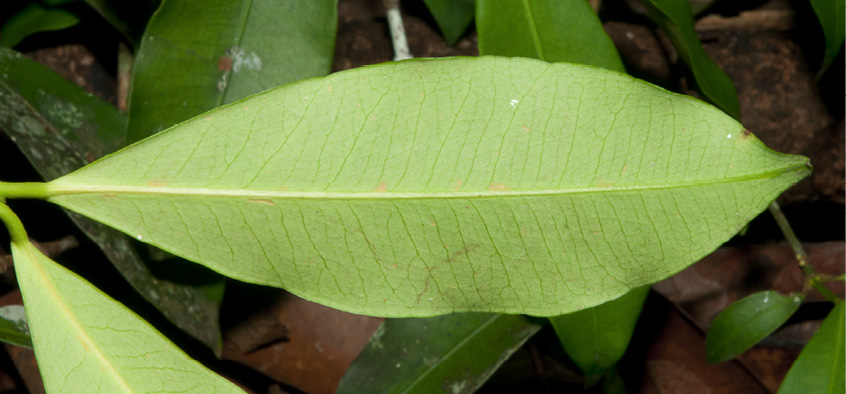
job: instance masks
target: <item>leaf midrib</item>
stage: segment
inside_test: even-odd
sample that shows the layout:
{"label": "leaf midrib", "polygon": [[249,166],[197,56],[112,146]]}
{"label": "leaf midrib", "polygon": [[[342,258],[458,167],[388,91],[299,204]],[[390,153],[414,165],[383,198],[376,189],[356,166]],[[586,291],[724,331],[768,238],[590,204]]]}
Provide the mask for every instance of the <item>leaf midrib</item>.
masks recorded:
{"label": "leaf midrib", "polygon": [[484,190],[462,191],[420,192],[393,192],[387,191],[353,192],[300,191],[280,190],[260,190],[237,188],[217,188],[149,186],[107,185],[52,182],[47,184],[47,197],[84,194],[145,195],[152,196],[159,195],[191,197],[229,197],[255,199],[305,199],[328,200],[334,199],[349,200],[418,199],[451,199],[519,197],[631,192],[679,189],[775,178],[781,175],[796,171],[808,170],[806,164],[800,163],[781,169],[742,176],[672,183],[623,186],[603,186],[572,188],[525,190]]}

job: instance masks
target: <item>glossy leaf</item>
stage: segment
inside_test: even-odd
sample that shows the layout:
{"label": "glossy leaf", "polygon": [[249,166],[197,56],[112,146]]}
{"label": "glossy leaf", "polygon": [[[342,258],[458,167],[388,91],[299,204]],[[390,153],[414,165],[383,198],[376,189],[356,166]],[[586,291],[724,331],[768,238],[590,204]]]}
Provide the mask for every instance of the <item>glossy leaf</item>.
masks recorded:
{"label": "glossy leaf", "polygon": [[765,291],[750,295],[732,304],[720,313],[713,321],[707,335],[706,342],[707,359],[709,363],[716,363],[729,360],[744,352],[773,332],[786,322],[801,305],[802,297],[797,295],[789,296],[783,296],[775,291]]}
{"label": "glossy leaf", "polygon": [[473,313],[469,314],[456,314],[422,319],[414,318],[385,320],[366,347],[346,372],[338,388],[338,393],[432,393],[436,392],[469,393],[476,391],[504,361],[541,327],[520,315],[509,315]]}
{"label": "glossy leaf", "polygon": [[133,45],[137,45],[141,38],[147,23],[154,12],[160,4],[160,0],[122,0],[118,1],[108,0],[85,0],[86,3],[95,10],[107,21],[129,40]]}
{"label": "glossy leaf", "polygon": [[809,0],[818,18],[825,37],[825,50],[821,67],[817,75],[818,79],[825,72],[834,60],[844,44],[844,30],[846,30],[846,18],[843,11],[846,7],[846,0]]}
{"label": "glossy leaf", "polygon": [[[43,177],[50,180],[71,172],[98,158],[123,146],[126,117],[113,106],[89,93],[45,67],[11,50],[0,48],[0,125]],[[143,246],[140,254],[132,240],[124,234],[70,211],[70,218],[94,241],[133,288],[177,326],[204,343],[217,353],[223,349],[218,324],[219,297],[210,296],[206,283],[201,286],[190,285],[192,281],[174,281],[155,277],[144,259],[147,247]],[[211,287],[221,287],[223,282],[219,281]]]}
{"label": "glossy leaf", "polygon": [[680,57],[690,68],[698,86],[706,99],[736,119],[740,119],[740,110],[736,90],[730,78],[704,51],[693,27],[693,19],[690,7],[686,0],[645,0],[641,2],[647,7],[651,19],[656,22],[674,45]]}
{"label": "glossy leaf", "polygon": [[489,311],[550,316],[587,308],[618,297],[633,288],[664,279],[709,253],[764,209],[779,193],[810,173],[807,158],[774,153],[730,117],[700,101],[663,90],[623,74],[592,67],[517,58],[484,57],[417,60],[367,67],[288,85],[209,112],[48,184],[0,184],[0,195],[42,197],[114,227],[154,245],[242,281],[281,287],[310,300],[350,312],[387,316],[427,316],[460,311]]}
{"label": "glossy leaf", "polygon": [[0,308],[0,341],[23,347],[32,348],[32,343],[24,309],[22,305],[7,305]]}
{"label": "glossy leaf", "polygon": [[44,256],[31,244],[12,243],[12,250],[16,271],[26,309],[42,379],[48,392],[88,393],[149,392],[244,393],[239,388],[190,358],[148,323],[73,273]]}
{"label": "glossy leaf", "polygon": [[15,46],[28,36],[40,32],[58,30],[64,29],[76,25],[80,20],[73,14],[67,11],[60,9],[48,9],[35,2],[30,2],[20,11],[7,20],[0,30],[0,46],[11,47]]}
{"label": "glossy leaf", "polygon": [[448,44],[453,45],[458,41],[467,29],[474,15],[475,0],[423,0],[438,25]]}
{"label": "glossy leaf", "polygon": [[569,62],[595,65],[609,69],[624,72],[623,65],[611,39],[604,31],[597,16],[586,0],[519,0],[477,0],[476,23],[479,39],[479,51],[481,55],[491,55],[529,57],[552,62]]}
{"label": "glossy leaf", "polygon": [[647,294],[649,290],[648,286],[633,290],[619,298],[591,308],[565,315],[549,318],[566,352],[579,368],[589,377],[604,373],[614,366],[622,357],[627,348]]}
{"label": "glossy leaf", "polygon": [[336,0],[280,0],[276,1],[228,0],[180,1],[165,0],[148,24],[134,65],[129,104],[128,141],[137,141],[200,113],[272,87],[305,78],[325,75],[329,72],[333,56],[337,18]]}
{"label": "glossy leaf", "polygon": [[780,394],[809,393],[817,393],[836,394],[843,393],[846,385],[846,356],[844,334],[846,327],[844,320],[844,302],[841,300],[836,303],[835,307],[824,321],[819,330],[806,345],[786,376],[778,392]]}

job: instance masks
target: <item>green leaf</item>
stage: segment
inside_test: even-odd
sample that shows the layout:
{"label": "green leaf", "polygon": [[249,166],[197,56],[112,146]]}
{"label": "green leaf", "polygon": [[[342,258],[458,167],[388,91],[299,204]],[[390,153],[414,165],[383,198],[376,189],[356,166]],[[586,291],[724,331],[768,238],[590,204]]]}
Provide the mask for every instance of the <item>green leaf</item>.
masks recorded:
{"label": "green leaf", "polygon": [[23,296],[39,366],[46,390],[50,392],[99,392],[108,393],[150,392],[243,393],[239,388],[190,358],[148,323],[73,273],[44,256],[30,243],[22,244],[12,243],[16,272]]}
{"label": "green leaf", "polygon": [[819,330],[806,345],[786,376],[778,392],[780,394],[809,393],[819,393],[836,394],[843,393],[846,376],[846,353],[844,349],[844,332],[846,328],[844,321],[844,302],[841,300],[836,303],[835,307],[824,321]]}
{"label": "green leaf", "polygon": [[528,57],[553,62],[569,62],[594,65],[621,72],[625,71],[615,47],[609,36],[605,33],[597,16],[586,0],[561,0],[477,0],[476,22],[479,39],[479,51],[481,55],[491,55]]}
{"label": "green leaf", "polygon": [[388,319],[384,321],[367,346],[347,370],[338,387],[338,393],[432,393],[436,392],[469,393],[476,391],[504,361],[541,327],[523,316],[473,313],[469,314],[455,314],[430,318]]}
{"label": "green leaf", "polygon": [[[0,48],[0,125],[44,178],[50,180],[71,172],[98,158],[123,146],[126,117],[112,105],[94,96],[45,67],[9,49]],[[133,288],[177,326],[204,343],[217,353],[223,349],[218,323],[219,297],[209,297],[206,286],[194,286],[195,282],[173,281],[154,276],[143,257],[147,255],[145,246],[140,254],[135,243],[128,237],[110,228],[69,211],[70,218],[94,241]],[[218,280],[216,287],[224,286],[222,280]]]}
{"label": "green leaf", "polygon": [[7,305],[0,308],[0,341],[23,347],[32,348],[32,343],[24,309],[22,305]]}
{"label": "green leaf", "polygon": [[84,0],[88,5],[95,10],[107,21],[129,40],[133,46],[138,45],[148,21],[160,4],[160,0],[122,0],[118,1],[108,0]]}
{"label": "green leaf", "polygon": [[801,304],[802,299],[799,295],[783,296],[775,291],[765,291],[750,295],[732,304],[724,310],[714,319],[707,334],[706,343],[707,358],[709,363],[716,363],[729,360],[744,352],[773,332],[789,319]]}
{"label": "green leaf", "polygon": [[208,0],[180,1],[164,0],[147,27],[135,61],[129,103],[128,141],[134,142],[203,112],[272,87],[305,78],[326,75],[331,68],[337,21],[337,0],[287,0],[254,2],[250,0]]}
{"label": "green leaf", "polygon": [[692,13],[687,0],[644,0],[643,3],[649,11],[650,18],[657,23],[673,44],[682,60],[690,67],[697,84],[706,99],[736,119],[740,119],[740,110],[737,96],[734,85],[728,75],[713,62],[703,49],[694,29]]}
{"label": "green leaf", "polygon": [[453,45],[458,41],[467,29],[474,15],[475,0],[423,0],[438,25],[448,44]]}
{"label": "green leaf", "polygon": [[844,43],[844,31],[846,24],[843,10],[846,8],[846,0],[809,0],[818,18],[825,37],[825,51],[821,67],[816,78],[820,78],[834,60]]}
{"label": "green leaf", "polygon": [[595,307],[569,314],[550,318],[552,324],[566,352],[575,363],[588,377],[600,375],[608,371],[621,359],[627,348],[647,294],[650,287],[644,286],[633,290],[618,299],[610,301]]}
{"label": "green leaf", "polygon": [[31,2],[25,6],[25,8],[7,20],[0,30],[0,46],[11,47],[15,46],[28,36],[39,32],[59,30],[67,28],[76,25],[79,21],[78,17],[67,11],[59,9],[47,9],[37,3]]}
{"label": "green leaf", "polygon": [[695,99],[668,92],[628,76],[594,67],[517,58],[484,57],[417,60],[367,67],[288,85],[209,112],[45,185],[0,184],[0,197],[43,197],[238,280],[285,288],[307,299],[354,313],[399,317],[436,315],[460,311],[486,311],[551,316],[587,308],[621,296],[631,289],[666,278],[717,248],[763,210],[778,194],[810,173],[807,158],[775,153],[724,113]]}

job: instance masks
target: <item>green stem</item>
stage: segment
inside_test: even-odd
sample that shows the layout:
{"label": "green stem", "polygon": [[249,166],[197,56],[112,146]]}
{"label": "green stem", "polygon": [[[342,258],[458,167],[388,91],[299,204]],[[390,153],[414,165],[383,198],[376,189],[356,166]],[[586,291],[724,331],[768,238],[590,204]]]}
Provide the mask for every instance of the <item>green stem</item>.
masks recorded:
{"label": "green stem", "polygon": [[2,221],[8,229],[12,243],[20,245],[26,245],[29,241],[27,234],[21,222],[15,213],[4,203],[0,201],[0,221]]}
{"label": "green stem", "polygon": [[46,199],[50,197],[50,193],[48,191],[47,183],[39,182],[31,182],[13,183],[0,181],[0,198],[29,198]]}
{"label": "green stem", "polygon": [[807,283],[819,291],[827,299],[833,302],[840,298],[832,292],[825,286],[817,275],[813,268],[808,262],[807,255],[801,243],[795,234],[787,219],[781,210],[777,202],[773,201],[769,208],[769,210],[773,216],[789,244],[793,250],[800,269],[806,278]]}

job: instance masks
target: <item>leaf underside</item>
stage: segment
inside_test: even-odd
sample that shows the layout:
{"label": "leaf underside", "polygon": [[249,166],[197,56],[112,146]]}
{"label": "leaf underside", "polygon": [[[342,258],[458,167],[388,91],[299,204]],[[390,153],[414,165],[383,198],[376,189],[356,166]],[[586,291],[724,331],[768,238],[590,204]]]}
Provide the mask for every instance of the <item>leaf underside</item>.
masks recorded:
{"label": "leaf underside", "polygon": [[550,64],[530,59],[489,57],[417,60],[367,67],[288,85],[206,113],[48,184],[50,200],[121,230],[137,238],[242,281],[282,287],[305,298],[351,312],[387,316],[426,316],[459,311],[483,311],[554,315],[589,307],[620,296],[630,289],[666,278],[707,254],[738,231],[782,191],[811,172],[804,157],[774,153],[723,112],[690,97],[676,95],[616,72],[569,64]]}
{"label": "leaf underside", "polygon": [[47,392],[90,393],[142,393],[146,392],[243,393],[239,388],[191,359],[145,321],[73,273],[44,256],[31,244],[20,245],[12,243],[16,271],[24,300],[40,371]]}

